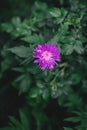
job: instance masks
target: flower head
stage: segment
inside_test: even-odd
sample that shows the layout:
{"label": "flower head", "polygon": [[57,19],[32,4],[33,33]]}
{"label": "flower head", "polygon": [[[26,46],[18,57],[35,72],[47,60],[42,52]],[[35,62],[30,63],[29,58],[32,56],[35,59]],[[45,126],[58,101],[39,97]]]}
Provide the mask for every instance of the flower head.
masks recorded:
{"label": "flower head", "polygon": [[37,46],[34,51],[34,56],[33,57],[35,58],[34,63],[38,63],[42,70],[44,70],[48,67],[51,71],[53,69],[55,64],[56,64],[57,60],[59,63],[61,59],[60,60],[60,55],[59,48],[55,47],[57,46],[51,43],[43,43],[45,44],[41,44],[37,45]]}

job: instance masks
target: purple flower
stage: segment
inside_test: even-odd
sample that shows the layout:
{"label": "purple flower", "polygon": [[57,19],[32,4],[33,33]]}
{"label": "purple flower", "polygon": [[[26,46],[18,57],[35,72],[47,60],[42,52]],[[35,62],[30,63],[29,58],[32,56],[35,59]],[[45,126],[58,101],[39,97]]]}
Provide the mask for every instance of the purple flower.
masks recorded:
{"label": "purple flower", "polygon": [[43,43],[45,44],[41,44],[37,45],[37,46],[34,51],[34,56],[33,57],[35,58],[34,63],[38,63],[42,70],[44,70],[48,67],[51,71],[53,69],[55,64],[56,64],[57,60],[59,63],[61,59],[60,60],[60,55],[59,48],[57,48],[54,44],[50,43]]}

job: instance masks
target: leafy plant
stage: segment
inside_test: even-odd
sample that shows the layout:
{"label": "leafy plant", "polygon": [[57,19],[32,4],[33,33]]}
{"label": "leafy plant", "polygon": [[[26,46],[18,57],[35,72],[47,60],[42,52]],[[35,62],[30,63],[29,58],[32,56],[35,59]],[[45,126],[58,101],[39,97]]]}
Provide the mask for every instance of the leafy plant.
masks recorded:
{"label": "leafy plant", "polygon": [[[12,116],[9,119],[9,125],[4,128],[0,128],[0,130],[30,130],[32,129],[37,130],[41,130],[45,129],[50,130],[56,129],[61,130],[87,130],[87,112],[86,107],[87,84],[86,80],[87,74],[87,59],[86,61],[87,53],[87,44],[86,46],[87,41],[86,36],[87,24],[87,15],[86,17],[87,11],[86,6],[87,2],[83,0],[84,1],[74,0],[69,0],[66,2],[63,0],[58,0],[56,4],[48,1],[44,2],[39,0],[31,1],[17,0],[19,1],[8,0],[10,5],[12,3],[11,13],[5,11],[5,13],[10,15],[8,21],[6,15],[6,20],[2,20],[0,27],[0,60],[1,64],[0,77],[1,82],[0,93],[2,96],[8,89],[8,87],[12,89],[17,91],[18,96],[21,96],[25,98],[25,102],[17,111],[17,113],[20,108],[19,114],[19,118]],[[43,72],[38,65],[34,63],[34,58],[33,56],[35,47],[39,44],[46,43],[50,42],[59,47],[61,58],[61,62],[56,64],[53,70],[51,71],[47,69]],[[1,106],[0,111],[1,112],[5,106],[3,105],[4,101],[1,97],[0,102]],[[2,13],[1,18],[6,14]],[[52,104],[56,101],[56,105]],[[50,104],[49,106],[49,102],[53,102]]]}

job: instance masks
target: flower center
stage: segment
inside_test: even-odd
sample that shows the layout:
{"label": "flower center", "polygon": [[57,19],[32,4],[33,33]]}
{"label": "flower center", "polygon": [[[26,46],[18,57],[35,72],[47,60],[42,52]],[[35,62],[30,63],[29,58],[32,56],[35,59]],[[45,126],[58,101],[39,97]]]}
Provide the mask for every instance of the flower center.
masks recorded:
{"label": "flower center", "polygon": [[50,52],[46,51],[45,50],[42,54],[43,60],[44,58],[47,62],[48,61],[52,58],[52,54]]}

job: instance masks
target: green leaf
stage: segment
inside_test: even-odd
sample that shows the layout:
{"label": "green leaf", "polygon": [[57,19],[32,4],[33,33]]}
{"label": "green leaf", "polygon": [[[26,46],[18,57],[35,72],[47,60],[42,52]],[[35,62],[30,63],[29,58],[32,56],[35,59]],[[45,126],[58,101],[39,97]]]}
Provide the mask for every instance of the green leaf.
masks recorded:
{"label": "green leaf", "polygon": [[60,16],[61,14],[61,13],[60,9],[56,8],[53,8],[50,12],[51,15],[56,18]]}
{"label": "green leaf", "polygon": [[82,42],[78,40],[76,40],[76,42],[74,46],[74,50],[79,54],[82,54],[84,50],[83,47]]}
{"label": "green leaf", "polygon": [[64,127],[64,130],[74,130],[72,128],[68,128]]}
{"label": "green leaf", "polygon": [[47,101],[48,100],[50,95],[49,90],[45,88],[43,91],[42,96],[45,101]]}
{"label": "green leaf", "polygon": [[13,86],[17,88],[18,90],[19,88],[19,94],[21,94],[28,91],[29,90],[31,81],[30,76],[29,74],[22,74],[22,75],[17,78],[17,79],[13,81]]}
{"label": "green leaf", "polygon": [[26,35],[25,37],[21,38],[22,40],[26,42],[35,44],[39,43],[43,43],[44,41],[44,39],[42,35],[41,34],[39,35],[36,34],[32,35]]}
{"label": "green leaf", "polygon": [[72,83],[73,84],[77,84],[81,81],[82,77],[83,76],[79,73],[73,73],[75,74],[72,73],[71,77],[70,75],[70,79]]}
{"label": "green leaf", "polygon": [[20,26],[21,22],[20,18],[19,17],[16,17],[12,18],[12,24],[17,27]]}
{"label": "green leaf", "polygon": [[21,124],[15,117],[11,116],[9,117],[10,121],[9,125],[12,127],[13,125],[16,129],[16,127],[21,127]]}
{"label": "green leaf", "polygon": [[54,36],[50,41],[51,43],[55,43],[57,45],[59,39],[58,34]]}
{"label": "green leaf", "polygon": [[30,126],[30,124],[29,119],[28,119],[26,114],[22,111],[19,111],[20,115],[21,123],[24,129],[29,130]]}
{"label": "green leaf", "polygon": [[72,44],[66,44],[64,48],[63,49],[63,53],[66,55],[71,55],[73,53],[74,49]]}
{"label": "green leaf", "polygon": [[22,80],[20,82],[20,89],[19,87],[20,91],[19,92],[20,94],[28,91],[30,87],[30,80],[28,75],[24,75]]}
{"label": "green leaf", "polygon": [[25,111],[24,113],[21,109],[19,112],[20,116],[20,121],[14,117],[13,116],[9,117],[10,119],[10,124],[9,122],[10,128],[9,126],[10,129],[8,130],[26,130],[24,129],[29,130],[30,128],[30,123],[28,118],[26,114],[25,115]]}
{"label": "green leaf", "polygon": [[65,24],[62,24],[58,30],[58,35],[60,36],[64,35],[62,36],[66,35],[68,30],[69,26],[67,23],[63,23]]}
{"label": "green leaf", "polygon": [[36,120],[37,128],[39,130],[43,129],[43,127],[48,119],[47,118],[47,117],[44,112],[39,110],[40,111],[33,111],[33,114]]}
{"label": "green leaf", "polygon": [[9,23],[2,23],[1,27],[3,31],[5,31],[9,33],[11,33],[13,30],[13,26]]}
{"label": "green leaf", "polygon": [[21,46],[15,46],[17,47],[10,48],[7,50],[22,58],[26,58],[30,56],[31,56],[31,51],[29,47]]}
{"label": "green leaf", "polygon": [[71,122],[76,123],[81,121],[80,117],[68,117],[70,118],[66,118],[65,121],[67,121]]}
{"label": "green leaf", "polygon": [[28,24],[27,26],[27,23],[25,21],[21,22],[21,19],[18,17],[13,17],[10,23],[2,23],[1,28],[2,30],[7,32],[11,34],[11,36],[13,36],[15,38],[20,36],[24,36],[31,33],[31,29],[30,28]]}
{"label": "green leaf", "polygon": [[30,98],[35,98],[40,95],[40,89],[36,87],[34,87],[30,90],[29,95]]}
{"label": "green leaf", "polygon": [[50,12],[50,13],[52,16],[53,17],[56,19],[55,22],[55,23],[59,24],[62,23],[67,13],[67,11],[65,9],[61,8],[62,9],[57,8],[53,8]]}

